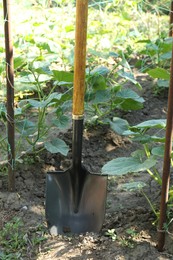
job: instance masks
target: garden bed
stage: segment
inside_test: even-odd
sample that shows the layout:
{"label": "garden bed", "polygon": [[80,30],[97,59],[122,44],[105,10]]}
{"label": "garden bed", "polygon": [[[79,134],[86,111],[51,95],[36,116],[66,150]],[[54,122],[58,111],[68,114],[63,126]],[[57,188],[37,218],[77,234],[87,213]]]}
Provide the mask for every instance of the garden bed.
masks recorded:
{"label": "garden bed", "polygon": [[[22,158],[23,163],[17,164],[16,171],[16,193],[7,193],[7,180],[1,177],[2,183],[2,187],[0,193],[0,224],[1,232],[6,229],[10,236],[5,237],[1,235],[1,239],[6,239],[6,244],[11,243],[11,248],[7,246],[0,246],[0,252],[2,253],[5,247],[12,254],[10,259],[77,259],[134,259],[173,259],[172,251],[168,248],[170,244],[167,240],[166,251],[159,253],[156,248],[157,240],[157,226],[153,224],[156,219],[144,195],[139,191],[125,191],[121,190],[121,184],[130,181],[142,181],[147,184],[144,191],[147,196],[159,208],[160,196],[160,187],[150,177],[146,172],[135,174],[126,175],[120,178],[114,177],[109,177],[107,193],[106,213],[102,231],[98,234],[89,233],[78,235],[51,237],[48,233],[45,220],[45,177],[47,171],[60,169],[66,169],[70,164],[71,156],[70,151],[67,157],[61,156],[58,154],[52,155],[46,151],[34,158],[32,154],[26,155]],[[106,126],[95,126],[95,127],[86,128],[84,132],[83,151],[83,162],[86,166],[90,165],[89,170],[93,172],[100,172],[103,165],[109,160],[123,156],[129,156],[131,152],[135,150],[136,144],[129,141],[129,139],[116,134]],[[152,82],[147,79],[146,75],[140,74],[137,78],[143,86],[143,95],[145,99],[144,108],[139,111],[123,114],[123,118],[128,120],[131,125],[153,118],[154,119],[166,118],[167,95],[154,96],[152,89]],[[18,242],[24,238],[23,247],[18,247],[14,248],[13,234],[17,229],[19,232]],[[71,128],[67,132],[57,134],[71,147]],[[162,160],[159,171],[162,172]],[[10,227],[7,227],[8,223],[12,223]],[[21,233],[23,237],[19,239]]]}

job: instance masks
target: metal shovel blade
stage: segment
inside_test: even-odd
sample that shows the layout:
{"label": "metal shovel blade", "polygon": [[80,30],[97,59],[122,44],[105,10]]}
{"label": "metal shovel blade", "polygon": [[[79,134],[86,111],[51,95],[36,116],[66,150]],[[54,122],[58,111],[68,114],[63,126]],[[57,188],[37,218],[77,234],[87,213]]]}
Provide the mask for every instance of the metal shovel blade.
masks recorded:
{"label": "metal shovel blade", "polygon": [[85,180],[81,192],[80,199],[77,212],[75,214],[74,207],[74,196],[71,178],[71,174],[72,168],[64,172],[63,171],[53,172],[48,172],[46,179],[46,217],[49,230],[52,236],[53,235],[69,233],[73,233],[100,232],[103,222],[105,211],[106,190],[107,184],[107,177],[88,173],[82,166],[81,171],[81,175],[85,175]]}

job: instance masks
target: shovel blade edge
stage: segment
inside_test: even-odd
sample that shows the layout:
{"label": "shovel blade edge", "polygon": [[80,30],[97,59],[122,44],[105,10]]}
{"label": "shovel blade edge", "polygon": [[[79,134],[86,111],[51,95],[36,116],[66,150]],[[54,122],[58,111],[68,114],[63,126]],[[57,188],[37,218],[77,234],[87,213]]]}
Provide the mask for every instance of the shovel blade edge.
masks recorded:
{"label": "shovel blade edge", "polygon": [[47,173],[46,180],[46,218],[49,230],[51,235],[65,234],[70,233],[75,233],[77,234],[89,232],[99,232],[102,227],[104,219],[107,189],[107,176],[103,176],[91,174],[87,173],[84,183],[79,205],[78,211],[76,214],[74,211],[74,205],[72,185],[70,175],[68,171],[64,172],[51,172]]}

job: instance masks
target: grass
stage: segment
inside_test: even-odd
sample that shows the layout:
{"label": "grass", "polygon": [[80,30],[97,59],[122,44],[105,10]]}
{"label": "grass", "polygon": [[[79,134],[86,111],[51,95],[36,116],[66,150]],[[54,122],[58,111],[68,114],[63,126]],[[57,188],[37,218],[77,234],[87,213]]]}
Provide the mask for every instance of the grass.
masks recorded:
{"label": "grass", "polygon": [[30,258],[33,257],[37,254],[37,248],[46,238],[44,235],[45,232],[44,227],[40,226],[37,227],[32,230],[28,230],[24,225],[23,221],[19,218],[13,218],[10,222],[6,223],[4,227],[0,231],[0,259],[3,260],[14,260],[23,259],[23,257],[28,257],[28,259],[32,259]]}

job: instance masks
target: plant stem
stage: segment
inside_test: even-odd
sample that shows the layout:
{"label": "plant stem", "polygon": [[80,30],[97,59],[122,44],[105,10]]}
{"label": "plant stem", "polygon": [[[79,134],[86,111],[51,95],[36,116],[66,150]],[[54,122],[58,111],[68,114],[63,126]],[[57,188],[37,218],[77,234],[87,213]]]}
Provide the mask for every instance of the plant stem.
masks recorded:
{"label": "plant stem", "polygon": [[155,209],[152,203],[148,197],[142,189],[141,192],[144,196],[149,204],[153,212],[157,218],[158,220],[158,214]]}

